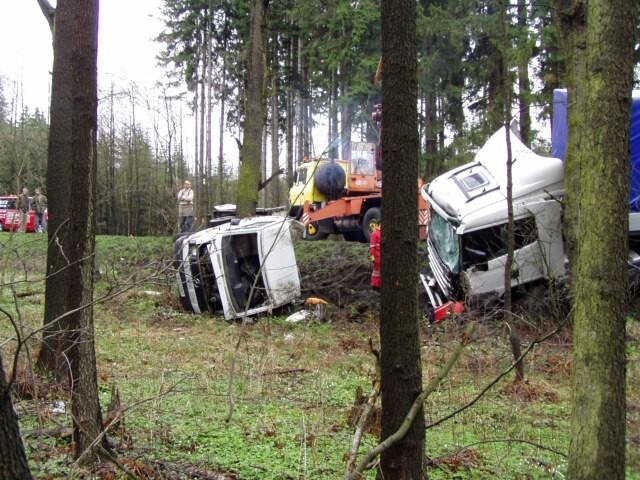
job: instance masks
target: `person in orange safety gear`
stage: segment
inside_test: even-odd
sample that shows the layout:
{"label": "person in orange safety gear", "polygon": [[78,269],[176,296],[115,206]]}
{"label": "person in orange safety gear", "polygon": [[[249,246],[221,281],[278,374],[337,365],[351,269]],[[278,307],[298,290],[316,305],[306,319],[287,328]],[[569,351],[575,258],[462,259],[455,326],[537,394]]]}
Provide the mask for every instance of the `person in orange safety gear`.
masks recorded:
{"label": "person in orange safety gear", "polygon": [[370,238],[370,246],[369,251],[373,265],[370,284],[373,289],[380,289],[382,284],[381,269],[381,227],[379,226],[372,231]]}

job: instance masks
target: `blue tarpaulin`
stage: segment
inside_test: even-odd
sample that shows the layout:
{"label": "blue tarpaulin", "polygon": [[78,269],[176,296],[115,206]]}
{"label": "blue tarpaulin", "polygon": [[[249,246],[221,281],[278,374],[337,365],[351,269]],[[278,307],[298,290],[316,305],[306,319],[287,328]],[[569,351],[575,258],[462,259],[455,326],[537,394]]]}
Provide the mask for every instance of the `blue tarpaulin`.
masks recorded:
{"label": "blue tarpaulin", "polygon": [[[632,212],[640,212],[640,91],[634,91],[632,101],[630,136],[630,196],[629,207]],[[564,160],[566,155],[569,131],[568,126],[568,95],[566,89],[556,89],[554,92],[553,103],[554,101],[552,131],[552,156]]]}

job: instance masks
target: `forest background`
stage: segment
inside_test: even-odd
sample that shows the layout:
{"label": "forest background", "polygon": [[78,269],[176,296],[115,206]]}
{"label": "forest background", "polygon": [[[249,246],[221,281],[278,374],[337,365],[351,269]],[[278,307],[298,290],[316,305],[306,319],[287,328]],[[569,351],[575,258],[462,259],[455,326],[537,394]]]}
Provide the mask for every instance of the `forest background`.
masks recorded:
{"label": "forest background", "polygon": [[[249,32],[248,1],[164,0],[161,11],[148,12],[163,30],[156,32],[160,53],[157,71],[167,73],[157,80],[153,91],[115,79],[100,86],[97,218],[99,234],[153,235],[175,231],[174,195],[183,178],[194,179],[199,217],[203,220],[216,203],[234,203],[244,106],[246,61],[243,47]],[[469,159],[475,149],[500,125],[496,99],[501,89],[500,62],[506,62],[515,75],[513,113],[520,123],[521,137],[539,151],[547,150],[554,88],[563,87],[564,63],[559,42],[558,19],[552,4],[538,5],[520,1],[512,6],[509,26],[510,50],[505,52],[495,46],[501,23],[493,2],[462,1],[420,1],[418,6],[419,118],[422,175],[426,178]],[[349,140],[377,141],[378,132],[371,121],[372,106],[380,101],[380,88],[372,82],[380,56],[380,9],[377,1],[302,1],[274,2],[268,11],[266,42],[267,77],[265,81],[266,116],[264,120],[262,178],[283,167],[285,174],[260,197],[264,207],[286,203],[286,189],[298,162],[310,156],[348,157]],[[24,184],[32,190],[45,185],[48,113],[31,106],[25,98],[18,78],[0,78],[0,194],[16,193]],[[48,50],[51,44],[43,43],[40,48]]]}

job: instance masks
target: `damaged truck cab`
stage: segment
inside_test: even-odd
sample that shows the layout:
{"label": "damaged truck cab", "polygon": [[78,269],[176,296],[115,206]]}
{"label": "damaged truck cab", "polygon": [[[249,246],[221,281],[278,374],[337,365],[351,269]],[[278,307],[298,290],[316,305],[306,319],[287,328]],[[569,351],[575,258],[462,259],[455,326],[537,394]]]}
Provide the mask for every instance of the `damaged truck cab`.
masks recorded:
{"label": "damaged truck cab", "polygon": [[292,229],[295,221],[281,217],[262,216],[243,219],[234,219],[221,225],[178,238],[176,242],[175,258],[181,303],[187,309],[197,313],[221,313],[228,320],[269,312],[294,302],[300,295],[300,280],[294,251]]}
{"label": "damaged truck cab", "polygon": [[[507,190],[507,150],[506,131],[504,127],[494,133],[476,155],[474,161],[445,173],[423,187],[421,194],[431,207],[431,222],[429,226],[427,244],[430,272],[421,278],[436,320],[446,317],[451,301],[460,300],[473,304],[488,298],[499,298],[504,294],[508,215]],[[552,134],[553,155],[559,158],[539,156],[523,144],[512,127],[510,136],[512,167],[512,201],[515,232],[514,255],[511,276],[511,287],[530,285],[537,281],[564,280],[568,274],[568,261],[565,254],[562,201],[564,193],[564,158],[568,137],[568,98],[566,90],[555,90],[554,95],[554,126]],[[638,272],[640,240],[640,92],[635,91],[632,98],[630,138],[629,263],[630,272]]]}
{"label": "damaged truck cab", "polygon": [[[451,299],[465,299],[501,295],[504,291],[504,271],[507,253],[507,170],[506,130],[502,128],[489,139],[476,155],[475,160],[442,175],[423,187],[422,194],[432,209],[427,241],[431,276],[423,281],[435,310]],[[512,287],[542,279],[565,276],[565,268],[560,201],[563,191],[563,166],[561,160],[537,155],[522,143],[515,133],[511,131],[513,212],[515,224],[515,247],[511,278]]]}

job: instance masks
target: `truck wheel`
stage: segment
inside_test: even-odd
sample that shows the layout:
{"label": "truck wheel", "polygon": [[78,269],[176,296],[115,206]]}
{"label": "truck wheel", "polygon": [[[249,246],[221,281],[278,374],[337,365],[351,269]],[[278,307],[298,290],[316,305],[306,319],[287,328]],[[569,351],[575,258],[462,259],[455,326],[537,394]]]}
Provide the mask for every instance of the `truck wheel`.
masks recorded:
{"label": "truck wheel", "polygon": [[372,207],[365,212],[362,223],[362,232],[365,238],[366,242],[370,242],[370,237],[373,229],[379,227],[382,219],[381,212],[380,208],[376,207]]}
{"label": "truck wheel", "polygon": [[315,223],[309,223],[306,227],[306,234],[305,236],[306,240],[311,240],[311,241],[327,239],[329,233],[321,232],[318,224],[314,222]]}

